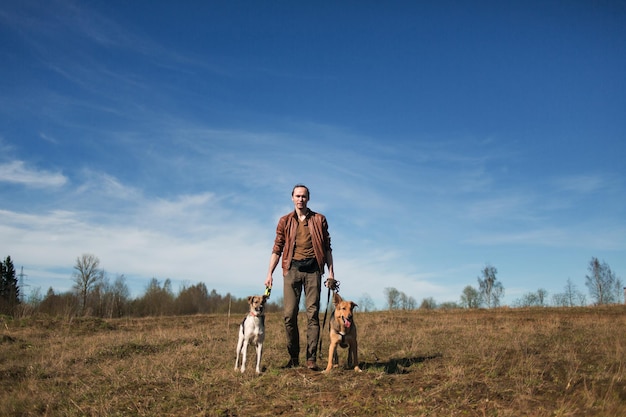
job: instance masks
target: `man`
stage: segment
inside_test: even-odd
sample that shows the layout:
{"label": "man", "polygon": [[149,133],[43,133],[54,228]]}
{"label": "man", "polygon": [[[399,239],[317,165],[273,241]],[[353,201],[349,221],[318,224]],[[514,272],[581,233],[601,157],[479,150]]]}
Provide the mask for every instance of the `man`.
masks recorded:
{"label": "man", "polygon": [[310,196],[309,190],[305,185],[297,184],[292,191],[292,200],[294,204],[294,211],[280,218],[276,230],[276,236],[271,256],[265,285],[270,288],[273,283],[272,275],[281,257],[284,282],[284,320],[287,339],[287,350],[291,358],[285,367],[294,367],[299,366],[300,345],[298,327],[298,314],[301,295],[304,289],[307,318],[307,332],[306,361],[308,369],[317,370],[316,361],[317,347],[320,331],[319,318],[321,283],[321,278],[324,272],[324,266],[328,266],[328,279],[334,279],[333,260],[327,221],[324,215],[314,212],[307,207]]}

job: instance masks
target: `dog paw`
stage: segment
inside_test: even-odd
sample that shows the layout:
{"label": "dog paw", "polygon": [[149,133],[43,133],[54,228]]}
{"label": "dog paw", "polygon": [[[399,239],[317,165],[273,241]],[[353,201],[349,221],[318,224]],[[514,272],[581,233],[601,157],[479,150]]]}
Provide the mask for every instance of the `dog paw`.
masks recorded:
{"label": "dog paw", "polygon": [[357,365],[354,369],[355,372],[362,372],[362,371]]}

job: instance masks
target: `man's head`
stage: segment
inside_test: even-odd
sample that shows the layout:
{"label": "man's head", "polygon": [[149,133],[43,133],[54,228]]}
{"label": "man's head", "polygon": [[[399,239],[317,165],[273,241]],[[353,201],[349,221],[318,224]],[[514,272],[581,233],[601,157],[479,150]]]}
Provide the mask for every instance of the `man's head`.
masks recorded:
{"label": "man's head", "polygon": [[292,193],[292,198],[294,205],[296,209],[303,209],[307,208],[307,204],[310,197],[309,188],[302,184],[298,184],[294,186]]}
{"label": "man's head", "polygon": [[[297,184],[293,187],[292,192],[292,198],[296,193],[296,189],[298,189],[303,188],[306,193],[307,199],[310,199],[310,192],[307,186],[303,184]],[[297,190],[301,192],[303,190]]]}

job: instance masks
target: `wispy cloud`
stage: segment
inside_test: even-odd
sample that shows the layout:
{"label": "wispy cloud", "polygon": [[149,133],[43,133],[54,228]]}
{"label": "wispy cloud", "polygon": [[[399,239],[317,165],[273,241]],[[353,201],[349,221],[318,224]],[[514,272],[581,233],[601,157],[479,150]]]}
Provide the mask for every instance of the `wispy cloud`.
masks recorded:
{"label": "wispy cloud", "polygon": [[[88,199],[94,200],[94,195],[99,200],[109,200],[114,199],[118,201],[131,200],[136,200],[142,197],[142,191],[134,187],[124,184],[117,178],[110,174],[93,170],[88,168],[83,168],[80,175],[82,182],[76,188],[74,192],[77,195],[84,195]],[[105,201],[98,201],[99,205]]]}
{"label": "wispy cloud", "polygon": [[523,231],[518,231],[507,233],[484,233],[468,240],[469,243],[485,245],[520,244],[527,245],[555,246],[560,246],[567,243],[569,235],[562,230],[553,228],[542,229]]}
{"label": "wispy cloud", "polygon": [[45,133],[41,132],[39,134],[40,138],[47,142],[52,144],[54,145],[58,145],[59,143],[59,141],[53,137]]}
{"label": "wispy cloud", "polygon": [[576,248],[586,248],[591,247],[597,250],[609,251],[624,250],[626,246],[626,232],[621,228],[613,229],[605,225],[599,224],[595,226],[585,225],[578,227],[570,225],[566,229],[547,225],[545,227],[528,230],[516,230],[508,232],[504,231],[492,233],[488,232],[479,233],[467,239],[466,243],[473,244],[495,246],[505,245],[513,247],[521,245],[528,247]]}
{"label": "wispy cloud", "polygon": [[563,176],[554,180],[555,187],[560,191],[569,192],[574,192],[580,194],[589,194],[612,186],[613,180],[602,175],[596,174],[578,174],[580,175]]}
{"label": "wispy cloud", "polygon": [[27,167],[24,161],[14,161],[3,164],[0,164],[0,182],[4,182],[24,185],[24,186],[36,188],[55,187],[61,187],[66,184],[68,180],[63,174],[41,170],[32,169]]}
{"label": "wispy cloud", "polygon": [[487,222],[497,219],[507,219],[513,221],[517,221],[521,219],[529,220],[533,218],[532,212],[534,197],[520,192],[509,192],[499,196],[493,197],[487,196],[484,198],[467,204],[463,211],[461,212],[463,216],[476,221]]}

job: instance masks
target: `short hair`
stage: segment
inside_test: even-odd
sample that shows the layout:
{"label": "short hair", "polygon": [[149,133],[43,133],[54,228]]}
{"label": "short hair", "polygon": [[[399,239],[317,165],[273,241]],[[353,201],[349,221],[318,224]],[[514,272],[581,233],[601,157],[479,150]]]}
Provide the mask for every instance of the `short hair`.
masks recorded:
{"label": "short hair", "polygon": [[293,187],[291,195],[293,196],[296,188],[306,188],[307,198],[310,199],[310,193],[309,189],[306,185],[298,183]]}

